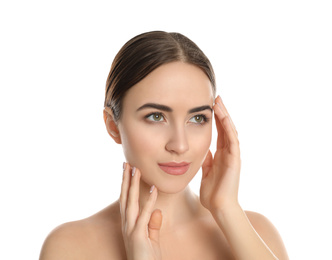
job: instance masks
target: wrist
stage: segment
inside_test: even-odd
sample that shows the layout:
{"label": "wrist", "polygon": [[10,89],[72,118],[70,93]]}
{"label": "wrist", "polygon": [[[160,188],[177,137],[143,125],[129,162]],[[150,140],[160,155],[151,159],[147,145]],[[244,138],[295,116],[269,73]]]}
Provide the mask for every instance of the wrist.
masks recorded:
{"label": "wrist", "polygon": [[237,210],[240,208],[242,209],[238,201],[226,201],[222,203],[221,203],[212,209],[210,210],[213,215],[216,214],[220,214],[220,213],[232,211]]}
{"label": "wrist", "polygon": [[210,211],[215,219],[219,221],[218,222],[223,220],[226,218],[231,218],[235,216],[241,214],[241,216],[244,212],[239,203],[236,201],[237,202],[232,202],[224,203],[224,204],[217,207]]}

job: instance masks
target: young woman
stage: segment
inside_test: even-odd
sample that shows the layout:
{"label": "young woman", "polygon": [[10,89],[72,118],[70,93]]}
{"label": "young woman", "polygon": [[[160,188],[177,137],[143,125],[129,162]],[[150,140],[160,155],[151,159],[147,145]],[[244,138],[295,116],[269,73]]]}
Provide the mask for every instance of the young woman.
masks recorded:
{"label": "young woman", "polygon": [[[104,119],[108,133],[117,144],[122,144],[126,161],[123,166],[123,178],[119,200],[92,216],[82,220],[64,224],[52,231],[44,243],[40,256],[40,260],[67,259],[126,259],[130,260],[223,259],[288,259],[282,240],[274,226],[263,216],[258,213],[243,211],[238,201],[238,190],[241,165],[239,143],[236,129],[220,97],[215,98],[216,89],[214,73],[210,62],[200,49],[190,40],[181,34],[156,31],[138,35],[125,44],[114,59],[107,81],[106,88]],[[203,172],[199,198],[189,189],[189,183],[201,167]],[[212,155],[209,149],[211,143],[213,115],[218,133],[216,154]]]}

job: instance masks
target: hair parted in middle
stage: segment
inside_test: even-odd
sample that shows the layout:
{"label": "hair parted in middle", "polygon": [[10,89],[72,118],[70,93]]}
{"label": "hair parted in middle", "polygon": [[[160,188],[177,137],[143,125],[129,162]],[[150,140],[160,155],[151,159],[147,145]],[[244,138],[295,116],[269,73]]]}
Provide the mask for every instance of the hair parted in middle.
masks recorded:
{"label": "hair parted in middle", "polygon": [[211,83],[214,96],[216,92],[216,85],[214,72],[211,63],[205,55],[195,43],[185,36],[179,33],[169,33],[161,31],[153,31],[138,35],[127,42],[119,51],[113,61],[106,83],[105,97],[104,106],[107,111],[110,107],[115,123],[121,118],[122,102],[126,92],[133,86],[139,82],[155,69],[164,64],[176,61],[180,61],[197,66],[205,72]]}

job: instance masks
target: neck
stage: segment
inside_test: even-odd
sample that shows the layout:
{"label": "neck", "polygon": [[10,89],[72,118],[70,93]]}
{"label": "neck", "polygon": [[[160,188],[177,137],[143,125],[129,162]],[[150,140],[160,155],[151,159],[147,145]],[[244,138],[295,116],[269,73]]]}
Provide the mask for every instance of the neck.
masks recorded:
{"label": "neck", "polygon": [[[171,232],[175,228],[185,223],[188,223],[196,218],[206,210],[201,204],[198,196],[187,186],[185,189],[178,193],[174,194],[169,194],[158,191],[158,195],[157,200],[155,204],[154,209],[161,209],[163,217],[162,224],[161,235]],[[150,187],[145,183],[141,180],[140,189],[140,196],[139,201],[140,205],[144,206],[150,193],[149,194]]]}

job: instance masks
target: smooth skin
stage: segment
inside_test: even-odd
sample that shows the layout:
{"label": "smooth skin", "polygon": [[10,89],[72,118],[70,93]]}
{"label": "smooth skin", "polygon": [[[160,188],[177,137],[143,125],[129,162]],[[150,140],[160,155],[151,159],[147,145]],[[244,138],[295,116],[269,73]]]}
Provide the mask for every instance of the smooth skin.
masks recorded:
{"label": "smooth skin", "polygon": [[[287,253],[280,236],[275,228],[266,217],[258,213],[243,211],[238,201],[238,192],[241,166],[239,142],[236,129],[220,97],[214,99],[208,78],[198,67],[180,62],[174,62],[159,67],[131,89],[124,98],[123,117],[117,124],[113,120],[110,111],[104,111],[104,118],[107,130],[116,143],[122,144],[127,161],[124,165],[123,178],[119,200],[89,218],[64,224],[53,230],[46,240],[41,251],[40,260],[67,259],[116,259],[145,260],[226,259],[288,259]],[[171,176],[160,170],[157,163],[170,161],[187,161],[191,163],[188,171],[182,176]],[[209,150],[212,126],[212,112],[208,109],[195,113],[187,113],[191,108],[208,104],[213,109],[218,135],[216,152],[213,156]],[[201,166],[203,172],[199,197],[189,190],[188,184]],[[162,111],[150,108],[137,111],[140,106],[150,102],[156,102],[170,107],[173,111]],[[204,114],[209,120],[202,125],[195,115]],[[164,117],[146,115],[157,112]]]}

